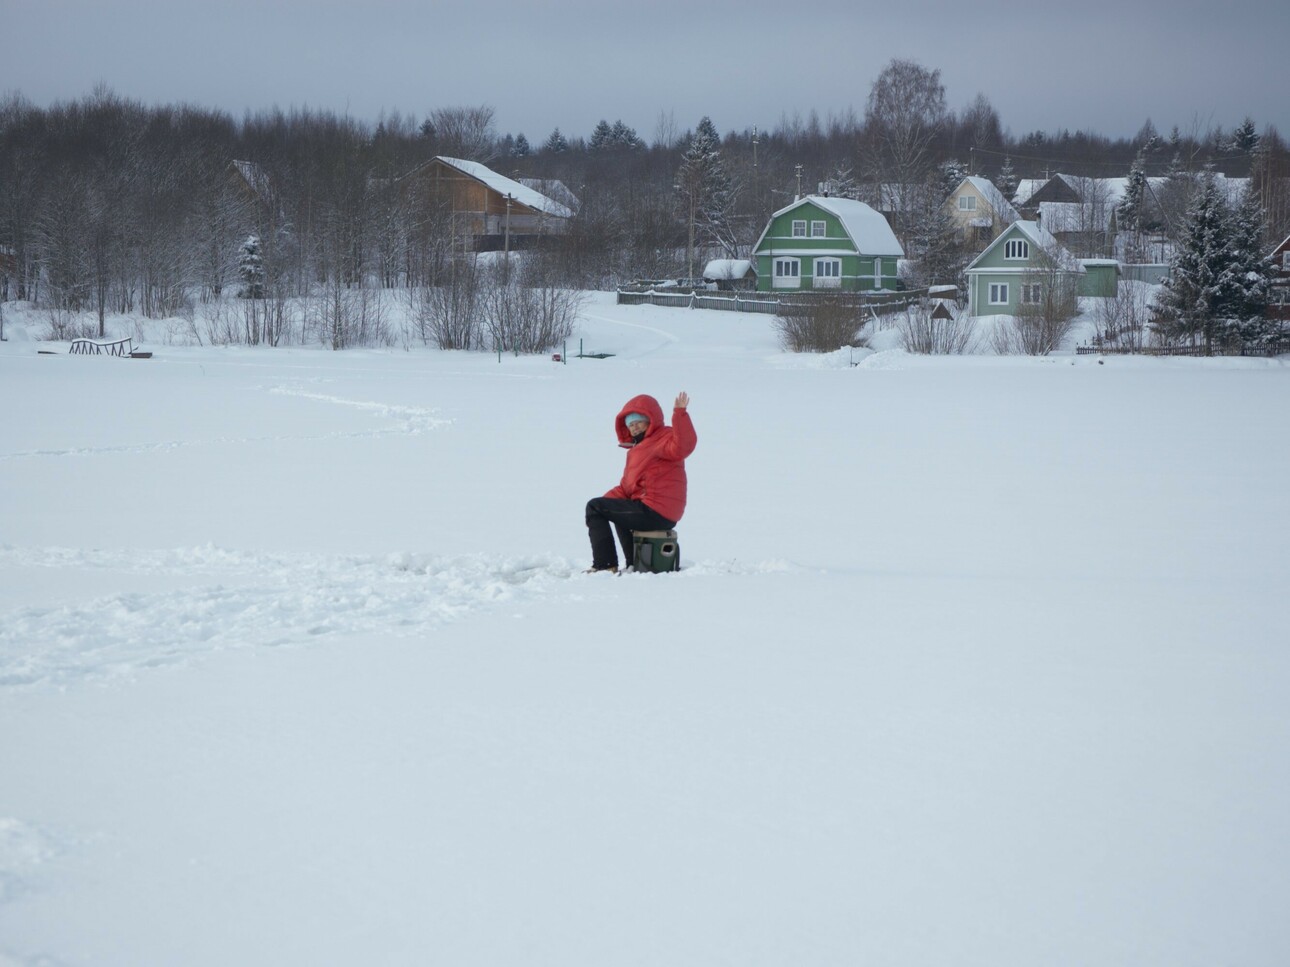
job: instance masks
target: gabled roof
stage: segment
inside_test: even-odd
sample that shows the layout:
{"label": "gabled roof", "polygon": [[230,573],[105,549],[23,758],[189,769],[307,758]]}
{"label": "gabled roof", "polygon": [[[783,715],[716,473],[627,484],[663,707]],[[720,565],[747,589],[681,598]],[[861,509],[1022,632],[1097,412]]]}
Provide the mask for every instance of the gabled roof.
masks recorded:
{"label": "gabled roof", "polygon": [[265,203],[270,202],[272,197],[272,185],[268,174],[262,166],[255,162],[235,159],[231,163],[234,169],[245,182],[250,190]]}
{"label": "gabled roof", "polygon": [[1290,251],[1290,236],[1287,236],[1287,238],[1274,248],[1270,254],[1273,256],[1283,252]]}
{"label": "gabled roof", "polygon": [[1037,178],[1035,179],[1019,179],[1017,191],[1014,196],[1014,205],[1023,205],[1044,185],[1048,182],[1049,178]]}
{"label": "gabled roof", "polygon": [[518,178],[519,183],[535,191],[575,212],[581,207],[580,199],[559,179]]}
{"label": "gabled roof", "polygon": [[800,207],[810,204],[836,217],[860,254],[904,257],[904,251],[884,216],[865,203],[850,199],[815,195],[809,195],[772,214],[756,243],[754,251],[759,249],[775,219]]}
{"label": "gabled roof", "polygon": [[[1020,215],[999,189],[990,180],[977,176],[967,176],[960,185],[969,184],[987,201],[1002,221],[1009,223],[1019,220]],[[952,195],[957,193],[957,188]]]}
{"label": "gabled roof", "polygon": [[1038,207],[1038,222],[1051,233],[1069,233],[1095,231],[1107,231],[1110,226],[1111,218],[1115,211],[1115,206],[1111,204],[1098,204],[1075,202],[1041,202]]}
{"label": "gabled roof", "polygon": [[517,202],[539,212],[562,218],[571,218],[574,214],[568,207],[519,182],[499,174],[477,162],[440,156],[436,156],[433,160],[444,164],[484,184],[492,190],[504,196],[508,195]]}
{"label": "gabled roof", "polygon": [[968,265],[966,271],[971,271],[991,253],[1009,238],[1017,234],[1024,235],[1029,241],[1048,255],[1061,270],[1077,274],[1085,274],[1084,266],[1047,231],[1038,222],[1019,220],[1010,225]]}

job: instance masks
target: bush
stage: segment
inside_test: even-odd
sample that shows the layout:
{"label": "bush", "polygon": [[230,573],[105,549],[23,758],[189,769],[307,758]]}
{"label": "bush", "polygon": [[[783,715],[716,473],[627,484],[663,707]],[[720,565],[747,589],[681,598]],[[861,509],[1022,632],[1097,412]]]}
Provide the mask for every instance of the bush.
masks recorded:
{"label": "bush", "polygon": [[774,321],[775,327],[785,348],[793,352],[832,352],[843,347],[865,345],[858,335],[864,324],[858,302],[841,296],[831,296],[817,301],[782,306]]}
{"label": "bush", "polygon": [[898,326],[904,348],[909,352],[921,354],[963,354],[970,351],[975,342],[975,332],[971,318],[961,309],[952,310],[950,318],[934,318],[932,306],[925,304],[919,304],[910,307],[899,319]]}
{"label": "bush", "polygon": [[1078,307],[1078,300],[1075,281],[1055,270],[1030,273],[1023,277],[1023,284],[1040,286],[1039,301],[1022,305],[1017,314],[1008,321],[1001,322],[994,334],[993,340],[996,351],[1002,354],[1044,355],[1056,349],[1072,328]]}

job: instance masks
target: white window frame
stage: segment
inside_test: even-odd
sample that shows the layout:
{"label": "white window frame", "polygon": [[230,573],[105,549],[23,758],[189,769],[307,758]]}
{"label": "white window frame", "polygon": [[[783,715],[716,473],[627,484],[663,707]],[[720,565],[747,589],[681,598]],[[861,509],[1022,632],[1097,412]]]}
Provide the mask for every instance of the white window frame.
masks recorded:
{"label": "white window frame", "polygon": [[1043,295],[1042,291],[1043,287],[1041,283],[1023,283],[1020,287],[1022,304],[1027,305],[1037,305],[1042,303],[1043,299]]}
{"label": "white window frame", "polygon": [[994,306],[1009,305],[1009,283],[1003,282],[1001,283],[989,283],[989,297],[988,304]]}
{"label": "white window frame", "polygon": [[875,257],[873,261],[873,275],[874,287],[879,289],[882,288],[882,267],[881,258]]}
{"label": "white window frame", "polygon": [[822,257],[814,259],[813,274],[813,284],[815,288],[840,288],[841,282],[841,259],[836,257]]}
{"label": "white window frame", "polygon": [[1286,270],[1290,271],[1290,251],[1282,253],[1282,268]]}
{"label": "white window frame", "polygon": [[804,219],[796,219],[792,221],[791,232],[792,237],[797,238],[803,238],[807,237],[807,221]]}
{"label": "white window frame", "polygon": [[975,195],[969,194],[961,194],[958,199],[958,210],[966,212],[972,212],[976,210],[977,206],[977,199]]}
{"label": "white window frame", "polygon": [[1030,256],[1030,251],[1029,242],[1024,239],[1012,238],[1005,242],[1004,258],[1010,260],[1027,261]]}
{"label": "white window frame", "polygon": [[782,257],[773,258],[773,265],[772,288],[800,288],[801,282],[801,273],[800,258]]}
{"label": "white window frame", "polygon": [[810,237],[815,238],[822,238],[826,237],[826,222],[822,220],[812,220],[810,226]]}

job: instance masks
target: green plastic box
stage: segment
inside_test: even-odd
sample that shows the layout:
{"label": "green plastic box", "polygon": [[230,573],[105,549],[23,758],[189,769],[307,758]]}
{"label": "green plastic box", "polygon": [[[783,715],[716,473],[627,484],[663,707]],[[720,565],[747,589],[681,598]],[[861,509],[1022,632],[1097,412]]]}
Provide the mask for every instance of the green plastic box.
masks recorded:
{"label": "green plastic box", "polygon": [[656,573],[676,571],[680,569],[680,557],[679,546],[676,531],[633,531],[633,561],[635,570]]}

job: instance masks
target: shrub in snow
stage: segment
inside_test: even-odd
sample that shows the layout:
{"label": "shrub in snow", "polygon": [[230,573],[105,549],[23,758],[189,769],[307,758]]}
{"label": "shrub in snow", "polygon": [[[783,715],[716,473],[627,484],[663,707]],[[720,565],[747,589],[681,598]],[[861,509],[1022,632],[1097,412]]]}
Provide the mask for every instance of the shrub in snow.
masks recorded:
{"label": "shrub in snow", "polygon": [[774,320],[774,325],[785,348],[793,352],[833,352],[844,346],[862,346],[866,344],[858,334],[864,324],[859,301],[838,295],[808,302],[783,305]]}
{"label": "shrub in snow", "polygon": [[975,329],[971,318],[963,309],[947,310],[947,314],[935,313],[932,304],[919,304],[911,306],[899,318],[897,324],[903,348],[908,352],[922,354],[963,354],[970,351],[975,342]]}
{"label": "shrub in snow", "polygon": [[1144,347],[1150,315],[1150,286],[1144,283],[1121,280],[1114,296],[1093,300],[1094,345],[1111,346],[1135,351]]}
{"label": "shrub in snow", "polygon": [[1000,355],[1044,355],[1057,349],[1064,338],[1071,332],[1078,309],[1077,285],[1073,277],[1053,268],[1029,272],[1022,276],[1022,292],[1029,297],[1019,308],[1015,316],[1002,318],[992,337],[994,347]]}

